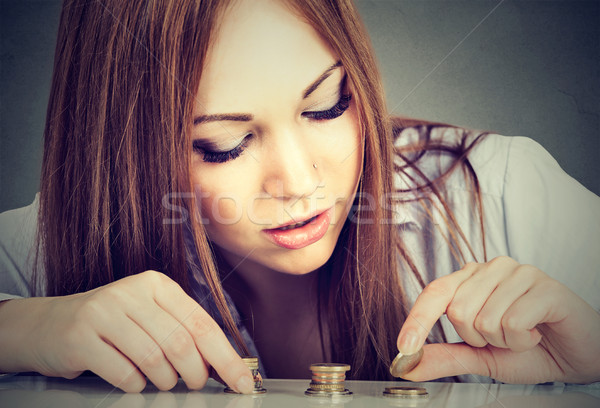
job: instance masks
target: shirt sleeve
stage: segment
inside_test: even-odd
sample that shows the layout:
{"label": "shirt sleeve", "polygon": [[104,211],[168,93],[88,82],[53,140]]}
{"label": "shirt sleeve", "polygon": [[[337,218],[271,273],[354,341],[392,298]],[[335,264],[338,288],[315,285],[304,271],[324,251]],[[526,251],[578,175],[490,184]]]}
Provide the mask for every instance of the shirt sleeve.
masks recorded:
{"label": "shirt sleeve", "polygon": [[27,297],[33,295],[32,286],[32,277],[34,268],[38,210],[39,206],[39,194],[30,206],[0,213],[0,301],[18,297]]}
{"label": "shirt sleeve", "polygon": [[507,244],[511,257],[521,263],[534,265],[553,278],[563,283],[596,309],[600,311],[600,198],[588,190],[562,170],[558,164],[543,147],[533,140],[522,137],[511,137],[505,174],[503,198]]}

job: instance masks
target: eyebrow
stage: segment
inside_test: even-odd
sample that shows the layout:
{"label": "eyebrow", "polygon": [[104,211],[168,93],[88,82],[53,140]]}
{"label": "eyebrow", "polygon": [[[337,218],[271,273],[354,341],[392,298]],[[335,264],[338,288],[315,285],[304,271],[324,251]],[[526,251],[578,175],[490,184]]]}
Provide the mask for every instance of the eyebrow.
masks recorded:
{"label": "eyebrow", "polygon": [[320,86],[320,84],[330,76],[334,70],[342,65],[340,60],[339,62],[339,59],[337,62],[330,67],[315,81],[310,85],[306,89],[303,94],[303,99],[305,99]]}
{"label": "eyebrow", "polygon": [[[243,113],[231,113],[229,114],[217,114],[203,115],[195,117],[193,123],[196,125],[203,123],[218,121],[238,121],[247,122],[253,120],[253,115]],[[342,64],[339,60],[331,66],[324,72],[311,84],[307,87],[303,93],[303,99],[305,99],[317,89],[321,84],[324,81],[332,74],[335,69],[342,66]]]}
{"label": "eyebrow", "polygon": [[245,122],[253,120],[253,115],[247,114],[233,114],[217,114],[205,115],[199,116],[194,119],[194,125],[199,125],[197,124],[216,121],[241,121]]}

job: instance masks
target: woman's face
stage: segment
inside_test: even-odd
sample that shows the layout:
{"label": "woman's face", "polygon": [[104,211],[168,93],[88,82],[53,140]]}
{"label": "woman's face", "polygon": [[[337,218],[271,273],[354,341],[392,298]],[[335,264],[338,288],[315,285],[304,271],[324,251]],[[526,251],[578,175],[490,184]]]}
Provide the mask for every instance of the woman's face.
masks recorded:
{"label": "woman's face", "polygon": [[[357,110],[345,80],[345,72],[337,57],[312,28],[277,1],[241,0],[229,9],[213,38],[194,103],[192,178],[196,187],[204,223],[209,237],[229,264],[240,269],[265,268],[291,274],[305,274],[322,266],[331,256],[356,192],[362,166],[362,142],[357,119]],[[293,227],[289,226],[310,219],[309,224]]]}

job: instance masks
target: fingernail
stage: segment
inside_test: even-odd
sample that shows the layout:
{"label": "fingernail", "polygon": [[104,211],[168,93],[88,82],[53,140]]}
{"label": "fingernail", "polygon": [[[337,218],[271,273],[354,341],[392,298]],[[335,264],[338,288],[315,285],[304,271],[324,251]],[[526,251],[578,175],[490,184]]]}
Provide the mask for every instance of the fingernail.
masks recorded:
{"label": "fingernail", "polygon": [[252,392],[254,387],[254,382],[252,378],[248,375],[244,375],[238,380],[236,384],[236,388],[239,393],[248,394]]}
{"label": "fingernail", "polygon": [[415,333],[409,332],[404,334],[400,340],[399,345],[399,351],[403,354],[408,355],[416,353],[418,350],[418,339]]}

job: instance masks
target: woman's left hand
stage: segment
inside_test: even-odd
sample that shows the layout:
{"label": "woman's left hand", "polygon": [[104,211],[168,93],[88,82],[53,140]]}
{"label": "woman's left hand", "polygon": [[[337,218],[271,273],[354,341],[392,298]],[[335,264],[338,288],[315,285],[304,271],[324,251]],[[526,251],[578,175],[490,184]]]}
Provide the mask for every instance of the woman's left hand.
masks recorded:
{"label": "woman's left hand", "polygon": [[466,374],[478,374],[509,383],[538,383],[550,381],[585,383],[600,381],[600,314],[564,285],[549,277],[534,266],[520,264],[508,257],[500,257],[486,263],[471,263],[454,273],[431,282],[418,297],[398,336],[398,349],[404,354],[412,354],[422,346],[436,321],[445,313],[464,342],[453,344],[430,344],[424,346],[424,355],[420,364],[403,378],[414,381],[425,381],[442,377]]}

